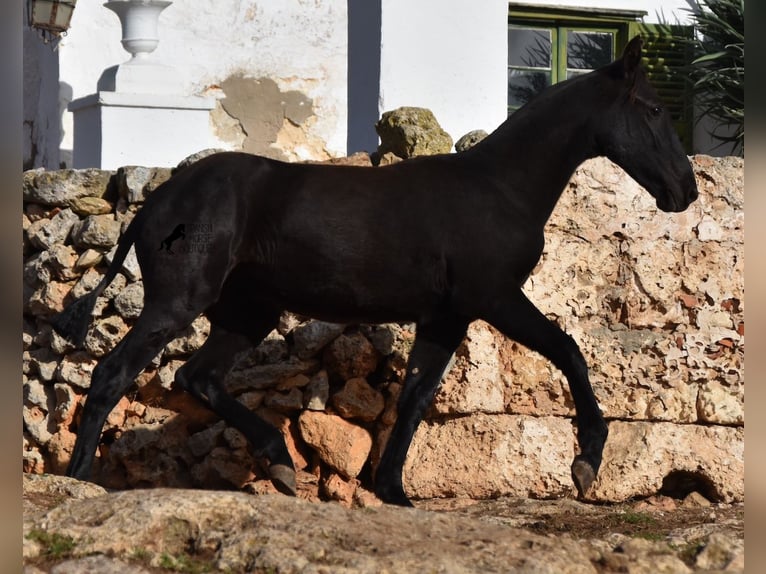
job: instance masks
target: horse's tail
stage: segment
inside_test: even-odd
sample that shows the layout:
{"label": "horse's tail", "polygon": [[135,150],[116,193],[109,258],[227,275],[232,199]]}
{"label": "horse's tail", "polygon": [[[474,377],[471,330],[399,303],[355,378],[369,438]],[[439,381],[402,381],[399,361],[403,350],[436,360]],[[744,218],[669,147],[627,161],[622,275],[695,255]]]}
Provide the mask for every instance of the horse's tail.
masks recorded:
{"label": "horse's tail", "polygon": [[114,257],[102,279],[94,289],[79,298],[66,307],[63,311],[51,317],[49,321],[55,330],[78,348],[81,348],[86,337],[92,314],[98,298],[118,273],[132,246],[135,241],[138,226],[137,221],[139,213],[129,226],[118,242],[117,249]]}

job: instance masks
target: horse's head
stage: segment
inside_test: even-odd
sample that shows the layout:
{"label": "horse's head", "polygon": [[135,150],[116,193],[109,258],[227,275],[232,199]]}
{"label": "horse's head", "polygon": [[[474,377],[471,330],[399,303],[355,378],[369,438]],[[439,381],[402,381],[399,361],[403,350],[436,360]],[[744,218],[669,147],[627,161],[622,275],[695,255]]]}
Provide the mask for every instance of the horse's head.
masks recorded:
{"label": "horse's head", "polygon": [[667,212],[677,212],[685,210],[699,195],[690,163],[682,147],[667,110],[663,106],[640,65],[642,42],[637,35],[626,47],[622,57],[599,71],[604,74],[611,100],[596,130],[596,144],[599,152],[620,166],[655,198],[658,208]]}

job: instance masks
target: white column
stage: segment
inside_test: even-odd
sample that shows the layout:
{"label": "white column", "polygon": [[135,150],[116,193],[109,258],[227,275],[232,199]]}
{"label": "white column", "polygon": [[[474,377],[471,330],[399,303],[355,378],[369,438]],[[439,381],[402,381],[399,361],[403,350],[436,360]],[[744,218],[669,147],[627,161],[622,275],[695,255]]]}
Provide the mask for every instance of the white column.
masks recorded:
{"label": "white column", "polygon": [[124,165],[141,165],[167,167],[175,166],[184,157],[213,145],[209,122],[209,114],[214,105],[214,99],[181,94],[181,80],[173,67],[158,61],[152,54],[159,41],[158,24],[160,13],[173,2],[165,0],[111,0],[103,5],[118,14],[122,27],[122,45],[132,55],[128,61],[105,70],[97,84],[97,92],[71,102],[68,108],[74,114],[74,139],[73,168],[97,167],[104,169],[115,169]]}

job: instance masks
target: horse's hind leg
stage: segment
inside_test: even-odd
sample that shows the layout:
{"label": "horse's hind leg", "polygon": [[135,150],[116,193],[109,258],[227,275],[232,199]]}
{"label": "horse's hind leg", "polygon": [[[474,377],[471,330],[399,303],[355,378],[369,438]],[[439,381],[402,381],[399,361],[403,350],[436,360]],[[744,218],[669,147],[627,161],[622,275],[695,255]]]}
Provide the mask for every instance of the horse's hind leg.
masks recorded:
{"label": "horse's hind leg", "polygon": [[405,493],[402,482],[402,472],[408,450],[415,432],[426,410],[431,404],[445,369],[455,351],[465,335],[469,321],[459,317],[449,316],[441,316],[434,320],[418,323],[415,341],[408,360],[407,372],[398,403],[397,418],[378,466],[375,478],[375,493],[384,502],[406,506],[412,506]]}
{"label": "horse's hind leg", "polygon": [[578,442],[581,452],[576,456],[571,468],[573,481],[581,497],[585,494],[595,479],[602,461],[602,454],[608,431],[588,378],[588,367],[576,342],[542,314],[519,289],[509,298],[497,301],[495,309],[483,314],[482,318],[495,326],[508,337],[541,354],[551,361],[566,376],[575,405]]}
{"label": "horse's hind leg", "polygon": [[101,359],[93,372],[87,398],[80,423],[77,430],[77,437],[72,457],[65,473],[69,476],[83,480],[89,479],[103,425],[108,415],[133,382],[135,378],[172,338],[177,331],[188,325],[195,318],[190,314],[186,317],[170,317],[157,309],[145,308],[132,328],[116,347]]}
{"label": "horse's hind leg", "polygon": [[244,434],[248,440],[255,457],[269,459],[269,475],[276,488],[285,494],[296,495],[296,482],[294,466],[283,437],[279,430],[263,420],[226,392],[223,381],[239,353],[259,344],[278,322],[279,313],[271,313],[247,324],[248,335],[244,335],[229,331],[215,322],[215,313],[211,313],[212,330],[205,343],[184,366],[176,372],[175,382],[208,406],[229,424]]}

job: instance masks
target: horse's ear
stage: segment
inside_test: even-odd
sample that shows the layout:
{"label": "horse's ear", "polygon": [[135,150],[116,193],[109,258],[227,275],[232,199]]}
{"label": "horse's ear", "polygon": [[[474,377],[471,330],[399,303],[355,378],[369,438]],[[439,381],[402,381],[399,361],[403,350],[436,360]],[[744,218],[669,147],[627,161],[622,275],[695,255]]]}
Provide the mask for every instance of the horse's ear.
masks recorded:
{"label": "horse's ear", "polygon": [[642,48],[643,42],[638,34],[628,43],[624,50],[622,58],[624,72],[626,78],[632,78],[639,66],[642,55]]}

